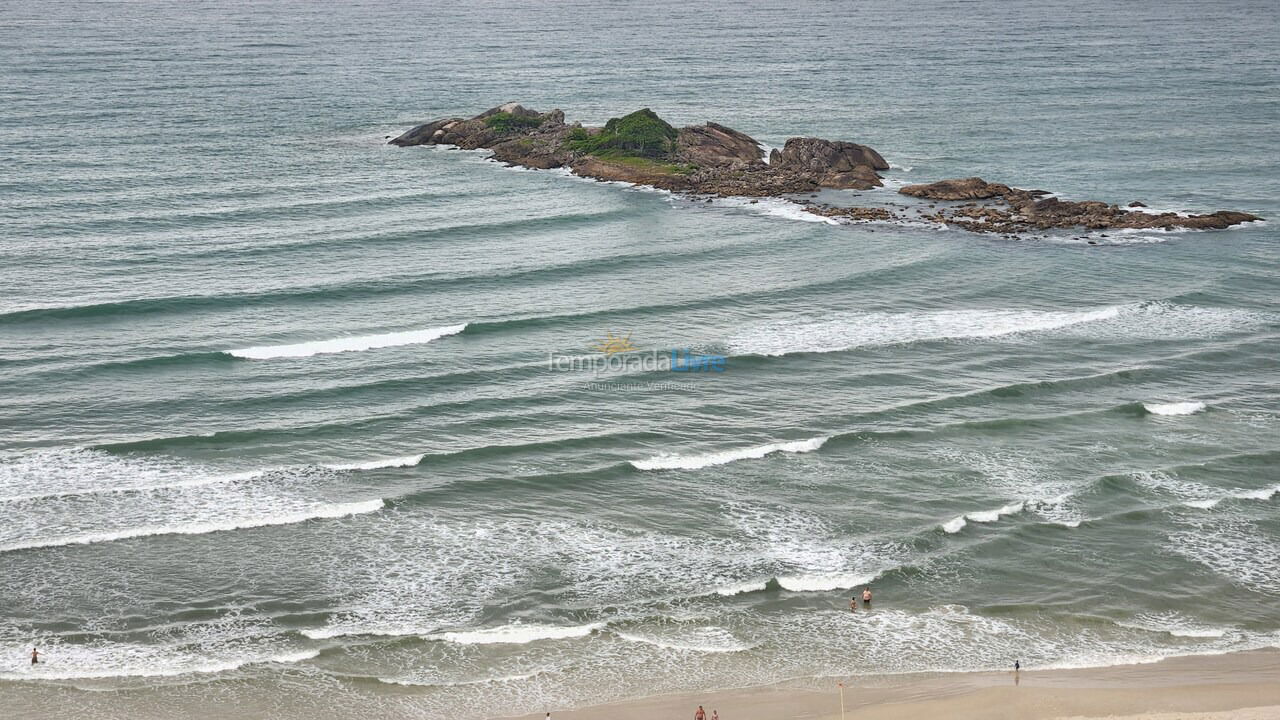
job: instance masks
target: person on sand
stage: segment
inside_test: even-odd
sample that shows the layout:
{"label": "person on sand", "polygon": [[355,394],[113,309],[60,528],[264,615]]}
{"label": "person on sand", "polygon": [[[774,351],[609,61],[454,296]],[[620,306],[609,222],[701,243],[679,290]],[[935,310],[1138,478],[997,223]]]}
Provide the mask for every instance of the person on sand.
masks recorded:
{"label": "person on sand", "polygon": [[706,720],[706,714],[702,706],[700,704],[695,714],[695,720]]}
{"label": "person on sand", "polygon": [[31,652],[31,664],[34,665],[39,662],[39,654],[37,649],[33,648]]}
{"label": "person on sand", "polygon": [[872,593],[869,587],[866,587],[862,594],[862,598],[864,607],[870,607],[872,599]]}
{"label": "person on sand", "polygon": [[713,709],[711,720],[719,720],[718,713],[718,711]]}

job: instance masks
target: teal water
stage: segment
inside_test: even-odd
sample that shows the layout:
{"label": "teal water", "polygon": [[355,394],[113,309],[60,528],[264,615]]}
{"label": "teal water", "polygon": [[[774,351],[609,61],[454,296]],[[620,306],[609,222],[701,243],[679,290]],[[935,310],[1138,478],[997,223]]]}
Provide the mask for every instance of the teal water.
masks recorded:
{"label": "teal water", "polygon": [[[702,203],[651,191],[499,166],[478,152],[388,147],[383,140],[418,122],[514,100],[590,122],[649,106],[677,125],[717,120],[775,146],[800,133],[869,143],[895,166],[867,202],[889,199],[900,184],[967,174],[1082,197],[1192,211],[1235,209],[1280,218],[1280,23],[1264,2],[1193,3],[880,6],[561,3],[462,7],[216,3],[7,3],[0,16],[0,470],[0,700],[32,716],[219,717],[238,707],[281,716],[483,718],[642,696],[830,675],[1105,665],[1280,645],[1280,375],[1276,221],[1213,233],[1115,233],[1093,247],[1067,233],[1014,241],[926,227],[808,223],[781,201]],[[556,371],[548,355],[586,356],[607,333],[629,335],[639,350],[726,355],[724,373]],[[876,610],[849,614],[848,596],[872,582]],[[25,664],[34,643],[48,662]]]}

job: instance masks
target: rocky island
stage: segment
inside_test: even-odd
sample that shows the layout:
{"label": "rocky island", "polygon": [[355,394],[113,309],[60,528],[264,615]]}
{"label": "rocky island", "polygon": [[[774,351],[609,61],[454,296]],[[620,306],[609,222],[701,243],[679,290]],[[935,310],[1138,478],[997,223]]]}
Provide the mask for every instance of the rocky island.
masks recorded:
{"label": "rocky island", "polygon": [[512,102],[469,118],[442,118],[415,127],[388,142],[397,146],[450,145],[465,149],[490,149],[493,159],[516,166],[538,169],[567,168],[576,175],[607,181],[623,181],[692,195],[784,198],[803,205],[806,211],[840,222],[927,220],[975,231],[1010,235],[1054,229],[1220,229],[1262,218],[1243,212],[1223,211],[1202,215],[1168,212],[1152,213],[1136,202],[1127,207],[1093,201],[1075,202],[1062,200],[1043,190],[1025,190],[972,177],[902,187],[898,193],[931,202],[925,207],[855,207],[811,202],[812,195],[822,189],[868,190],[884,185],[880,172],[890,168],[878,151],[859,143],[793,136],[766,157],[759,143],[746,134],[715,123],[675,128],[647,108],[608,121],[602,128],[567,123],[561,109],[541,113]]}

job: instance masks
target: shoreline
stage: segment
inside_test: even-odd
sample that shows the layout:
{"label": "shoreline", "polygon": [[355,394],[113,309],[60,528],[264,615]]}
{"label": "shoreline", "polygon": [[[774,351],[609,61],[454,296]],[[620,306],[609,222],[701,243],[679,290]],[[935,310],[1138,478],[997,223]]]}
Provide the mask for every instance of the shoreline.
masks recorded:
{"label": "shoreline", "polygon": [[[722,720],[776,720],[782,718],[838,720],[842,717],[837,683],[844,682],[844,717],[862,720],[909,720],[917,718],[948,720],[1065,720],[1077,718],[1119,717],[1149,720],[1254,720],[1280,717],[1280,649],[1263,649],[1222,654],[1174,656],[1153,662],[1088,668],[1009,671],[946,672],[795,679],[773,685],[649,697],[566,710],[551,709],[553,720],[649,720],[660,717],[691,717],[699,705],[718,712]],[[543,712],[492,720],[543,720]]]}

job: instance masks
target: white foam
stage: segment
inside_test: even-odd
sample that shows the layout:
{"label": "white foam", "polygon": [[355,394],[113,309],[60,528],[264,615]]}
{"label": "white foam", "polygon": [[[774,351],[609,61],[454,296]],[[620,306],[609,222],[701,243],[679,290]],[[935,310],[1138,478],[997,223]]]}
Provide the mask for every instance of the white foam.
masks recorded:
{"label": "white foam", "polygon": [[1018,502],[1009,504],[994,510],[977,512],[968,514],[967,517],[970,521],[981,523],[990,523],[998,521],[999,517],[1020,513],[1024,507],[1024,502]]}
{"label": "white foam", "polygon": [[1119,626],[1166,634],[1176,637],[1214,639],[1224,637],[1233,630],[1227,628],[1206,626],[1173,611],[1159,613],[1146,613],[1140,614],[1128,621],[1117,621]]}
{"label": "white foam", "polygon": [[1280,492],[1280,485],[1254,490],[1243,490],[1232,494],[1228,497],[1239,499],[1244,499],[1264,501],[1270,500],[1274,496]]}
{"label": "white foam", "polygon": [[6,457],[0,463],[0,502],[25,502],[69,497],[79,495],[141,492],[239,482],[260,477],[264,471],[231,473],[163,456],[119,456],[97,450],[65,448],[38,451]]}
{"label": "white foam", "polygon": [[414,455],[391,458],[381,459],[349,464],[330,464],[323,466],[335,470],[367,470],[389,468],[411,467],[415,466],[424,458],[425,454]]}
{"label": "white foam", "polygon": [[431,687],[453,687],[508,683],[531,679],[539,676],[543,672],[536,672],[457,681],[431,681],[408,678],[376,678],[379,682],[404,686]]}
{"label": "white foam", "polygon": [[1167,416],[1189,415],[1202,411],[1206,409],[1206,404],[1202,402],[1190,401],[1183,402],[1163,403],[1144,403],[1143,406],[1147,411],[1153,414]]}
{"label": "white foam", "polygon": [[767,589],[767,580],[755,580],[736,583],[717,588],[714,592],[718,595],[728,597],[740,594],[762,591]]}
{"label": "white foam", "polygon": [[806,211],[803,205],[785,199],[768,198],[728,197],[714,200],[712,204],[717,206],[738,208],[766,216],[792,220],[833,225],[840,225],[839,221],[833,218],[826,217]]}
{"label": "white foam", "polygon": [[732,353],[776,356],[802,352],[817,353],[930,341],[959,341],[988,339],[1049,332],[1075,337],[1130,340],[1148,338],[1163,340],[1204,337],[1249,330],[1276,319],[1273,315],[1250,311],[1199,307],[1162,302],[1153,302],[1128,305],[1057,311],[996,309],[974,309],[895,312],[851,312],[819,316],[801,316],[778,320],[740,332],[727,340]]}
{"label": "white foam", "polygon": [[299,358],[323,354],[364,351],[372,349],[427,343],[443,337],[463,332],[468,324],[463,324],[409,331],[363,336],[345,337],[285,345],[252,347],[225,351],[229,355],[249,359]]}
{"label": "white foam", "polygon": [[438,634],[435,638],[449,642],[468,645],[501,644],[527,644],[542,640],[552,640],[584,637],[604,628],[606,623],[593,623],[575,626],[557,626],[517,623],[479,630],[449,632]]}
{"label": "white foam", "polygon": [[1048,331],[1073,325],[1112,319],[1120,314],[1120,307],[1106,307],[1098,309],[1081,311],[984,310],[949,310],[895,313],[882,312],[850,313],[822,319],[800,319],[772,323],[731,338],[729,343],[733,353],[777,356],[801,352],[834,352],[856,348],[910,343],[924,341],[990,338],[1021,333]]}
{"label": "white foam", "polygon": [[1213,509],[1225,500],[1248,500],[1267,501],[1280,492],[1280,485],[1251,490],[1239,490],[1215,497],[1190,500],[1183,501],[1183,505],[1199,509]]}
{"label": "white foam", "polygon": [[1208,568],[1238,585],[1271,595],[1280,594],[1280,542],[1268,535],[1255,523],[1245,518],[1219,513],[1206,515],[1195,514],[1179,522],[1189,528],[1169,535],[1168,549]]}
{"label": "white foam", "polygon": [[993,510],[975,512],[960,516],[941,524],[941,528],[946,532],[952,534],[957,533],[967,525],[967,521],[979,523],[992,523],[998,521],[1000,517],[1020,513],[1026,504],[1022,501],[1009,504]]}
{"label": "white foam", "polygon": [[677,638],[661,637],[634,632],[613,631],[614,635],[625,641],[652,645],[660,648],[685,652],[708,653],[731,653],[742,652],[750,649],[754,646],[740,641],[724,628],[714,627],[705,627],[687,631]]}
{"label": "white foam", "polygon": [[382,499],[368,501],[314,506],[300,511],[220,521],[197,522],[182,524],[135,527],[106,532],[76,534],[11,543],[0,547],[0,552],[52,547],[110,542],[134,538],[161,535],[193,535],[277,525],[293,524],[315,519],[336,518],[379,511],[385,503]]}
{"label": "white foam", "polygon": [[240,618],[233,616],[208,623],[196,623],[176,629],[175,642],[138,644],[96,639],[87,643],[67,643],[52,637],[39,645],[44,662],[36,665],[20,662],[31,646],[25,643],[6,643],[0,650],[16,661],[0,664],[0,679],[23,680],[59,680],[166,677],[227,672],[249,665],[269,663],[288,664],[302,662],[319,656],[319,649],[281,647],[279,636],[261,635],[265,627],[251,623],[247,626]]}
{"label": "white foam", "polygon": [[753,447],[694,455],[662,455],[643,460],[631,461],[631,466],[641,470],[698,469],[732,462],[745,459],[759,459],[776,452],[795,453],[805,453],[819,449],[829,438],[824,436],[797,441],[772,443]]}
{"label": "white foam", "polygon": [[299,632],[308,638],[320,640],[340,637],[365,635],[370,636],[393,637],[418,636],[425,637],[436,631],[436,627],[425,627],[412,625],[398,626],[391,625],[371,626],[365,626],[350,624],[337,624],[319,628],[304,629]]}
{"label": "white foam", "polygon": [[818,573],[808,574],[781,576],[777,578],[779,584],[783,589],[794,592],[823,592],[869,585],[877,576],[870,574],[842,573]]}

